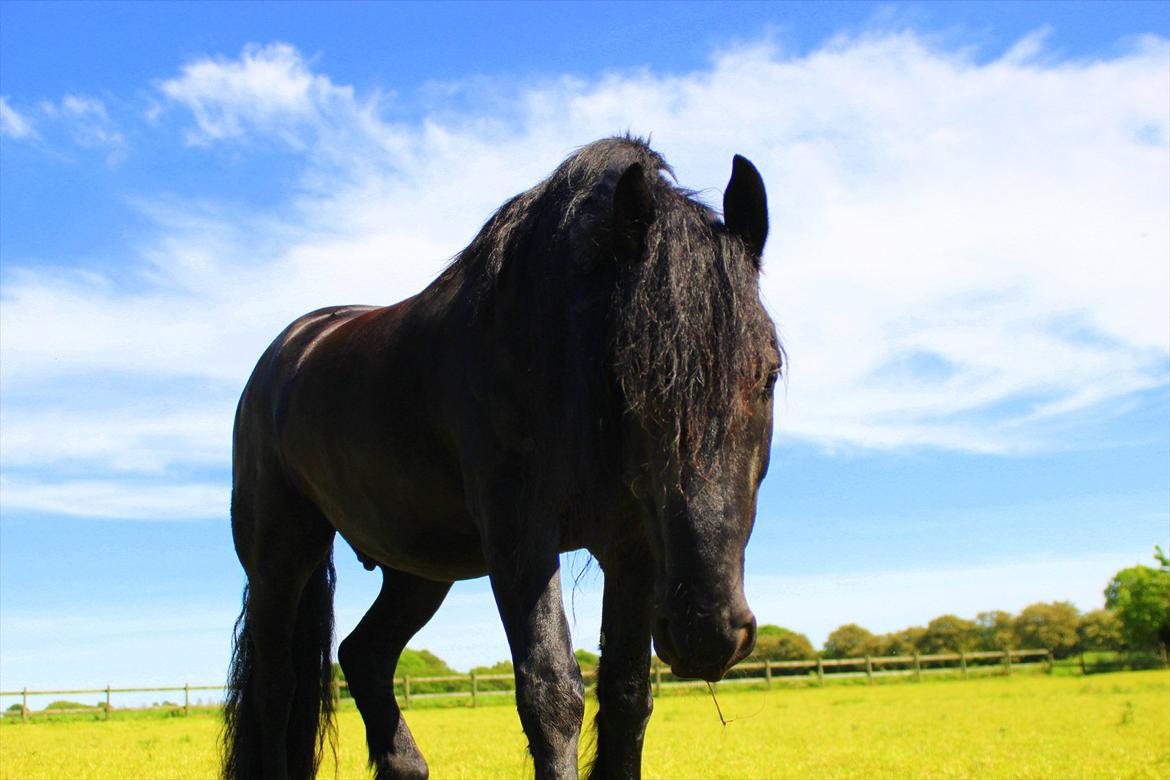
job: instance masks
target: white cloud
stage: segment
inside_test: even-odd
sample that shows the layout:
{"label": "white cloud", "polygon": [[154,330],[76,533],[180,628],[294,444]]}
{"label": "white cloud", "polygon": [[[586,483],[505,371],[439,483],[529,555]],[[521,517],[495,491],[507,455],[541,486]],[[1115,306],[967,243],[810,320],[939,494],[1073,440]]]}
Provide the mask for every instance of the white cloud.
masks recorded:
{"label": "white cloud", "polygon": [[36,138],[37,134],[32,121],[11,107],[4,96],[0,96],[0,137],[9,137],[15,139],[25,139]]}
{"label": "white cloud", "polygon": [[[1,330],[6,435],[41,443],[22,459],[22,469],[85,458],[100,472],[150,470],[126,449],[146,446],[166,467],[219,450],[225,463],[230,449],[226,424],[209,433],[191,422],[226,413],[260,351],[291,318],[323,304],[392,302],[420,290],[501,201],[536,182],[577,145],[627,128],[650,134],[685,183],[717,203],[735,151],[754,159],[769,186],[773,235],[765,259],[764,294],[791,352],[791,378],[777,405],[779,433],[833,446],[930,447],[1004,453],[1063,446],[1086,415],[1120,408],[1135,392],[1167,385],[1170,349],[1170,120],[1167,40],[1148,38],[1116,57],[1085,62],[1045,62],[1042,39],[1032,36],[999,60],[982,63],[903,34],[837,39],[805,56],[789,56],[768,46],[740,47],[720,54],[703,70],[681,75],[643,71],[498,89],[470,114],[451,116],[442,106],[414,125],[383,120],[377,94],[362,97],[334,82],[288,45],[251,46],[236,60],[200,58],[157,86],[172,106],[191,111],[190,143],[200,145],[267,139],[305,152],[299,187],[275,212],[252,213],[211,203],[145,202],[159,235],[135,258],[142,275],[132,290],[93,274],[54,275],[8,265]],[[88,443],[66,443],[54,454],[46,416],[29,413],[42,386],[117,375],[158,378],[181,386],[169,409],[152,393],[87,397]],[[138,407],[150,411],[152,433],[124,422]],[[156,435],[171,426],[173,444]]]}
{"label": "white cloud", "polygon": [[352,88],[335,85],[328,77],[311,72],[309,64],[294,47],[284,43],[273,43],[265,46],[248,45],[237,60],[200,58],[183,66],[180,76],[157,83],[158,90],[170,100],[187,108],[197,123],[186,135],[188,144],[201,146],[230,139],[240,139],[252,132],[272,136],[298,148],[303,148],[309,140],[301,135],[305,129],[321,130],[330,125],[339,130],[338,123],[348,124],[359,120],[361,109],[356,105]]}
{"label": "white cloud", "polygon": [[27,482],[6,478],[0,479],[0,499],[6,512],[26,512],[92,518],[154,521],[159,520],[226,519],[228,515],[230,490],[225,484],[145,484],[140,481],[129,483],[95,479],[55,482],[45,481]]}
{"label": "white cloud", "polygon": [[168,398],[163,394],[138,394],[121,407],[102,399],[94,408],[83,396],[93,396],[92,388],[87,392],[44,399],[42,403],[24,403],[6,411],[0,443],[0,460],[10,474],[14,469],[53,469],[59,472],[94,473],[100,471],[161,477],[178,468],[198,466],[213,467],[224,465],[224,444],[229,441],[234,405],[228,397],[218,404],[211,400],[188,410],[186,398]]}

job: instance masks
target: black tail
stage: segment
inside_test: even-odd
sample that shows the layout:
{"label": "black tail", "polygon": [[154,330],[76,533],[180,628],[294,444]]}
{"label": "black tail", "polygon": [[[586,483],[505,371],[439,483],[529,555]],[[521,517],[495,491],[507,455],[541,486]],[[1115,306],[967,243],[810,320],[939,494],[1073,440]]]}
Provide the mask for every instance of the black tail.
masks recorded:
{"label": "black tail", "polygon": [[[333,721],[334,703],[332,680],[333,600],[336,577],[331,555],[312,573],[301,596],[293,638],[292,657],[296,675],[296,685],[287,732],[288,769],[291,780],[314,778],[327,743],[336,757],[336,733]],[[248,622],[249,590],[245,586],[242,612],[235,625],[222,737],[223,751],[222,777],[226,780],[253,780],[261,776],[261,745],[260,726],[252,688],[255,660]]]}

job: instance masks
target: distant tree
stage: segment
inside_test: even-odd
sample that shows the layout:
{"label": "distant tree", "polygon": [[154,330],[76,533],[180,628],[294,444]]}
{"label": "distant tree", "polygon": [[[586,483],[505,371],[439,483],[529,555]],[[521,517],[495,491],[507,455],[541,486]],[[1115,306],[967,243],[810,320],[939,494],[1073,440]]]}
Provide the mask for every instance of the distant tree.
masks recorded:
{"label": "distant tree", "polygon": [[478,674],[514,674],[514,669],[512,661],[508,660],[502,660],[490,666],[478,666],[471,669],[471,672]]}
{"label": "distant tree", "polygon": [[876,654],[886,656],[899,656],[910,655],[919,650],[926,632],[924,627],[916,626],[883,635],[877,638],[877,650]]}
{"label": "distant tree", "polygon": [[1009,612],[999,610],[978,613],[975,620],[977,633],[976,649],[983,651],[992,651],[1008,649],[1011,645],[1016,644],[1013,628],[1013,617]]}
{"label": "distant tree", "polygon": [[1077,629],[1080,650],[1088,651],[1114,651],[1122,649],[1121,624],[1115,612],[1105,609],[1088,612],[1081,616]]}
{"label": "distant tree", "polygon": [[579,666],[583,669],[593,669],[597,667],[600,661],[599,656],[583,649],[576,649],[575,654]]}
{"label": "distant tree", "polygon": [[1159,546],[1155,548],[1159,567],[1135,566],[1118,572],[1105,590],[1106,608],[1115,611],[1119,620],[1122,640],[1127,648],[1144,650],[1161,648],[1164,652],[1170,644],[1170,562]]}
{"label": "distant tree", "polygon": [[[48,704],[44,709],[49,710],[97,709],[101,709],[105,707],[105,703],[101,702],[91,705],[69,700],[56,700]],[[159,702],[155,702],[153,706],[159,706]]]}
{"label": "distant tree", "polygon": [[957,653],[972,650],[977,644],[978,630],[975,622],[949,614],[935,618],[929,623],[918,645],[919,651],[925,653]]}
{"label": "distant tree", "polygon": [[870,631],[856,624],[846,624],[833,631],[828,637],[824,646],[824,656],[831,658],[841,658],[858,657],[866,655],[876,655],[879,648],[877,638]]}
{"label": "distant tree", "polygon": [[[514,670],[513,663],[509,660],[504,660],[490,666],[476,666],[469,671],[478,675],[514,675]],[[478,683],[480,689],[485,690],[511,690],[513,686],[512,682],[505,680],[487,681],[482,681]]]}
{"label": "distant tree", "polygon": [[443,660],[427,649],[417,650],[405,648],[400,657],[395,672],[395,677],[403,677],[407,675],[420,677],[427,676],[443,676],[459,674]]}
{"label": "distant tree", "polygon": [[809,639],[804,635],[779,626],[765,624],[758,627],[756,646],[749,659],[750,661],[783,660],[801,660],[814,658],[816,653]]}
{"label": "distant tree", "polygon": [[1079,610],[1069,602],[1034,603],[1025,608],[1013,621],[1013,631],[1018,648],[1045,648],[1050,650],[1055,657],[1061,658],[1069,656],[1077,651],[1079,639],[1077,632],[1080,617]]}
{"label": "distant tree", "polygon": [[[335,683],[340,683],[347,682],[343,671],[341,668],[339,663],[335,662],[332,665],[332,678]],[[353,697],[346,686],[341,686],[339,692],[340,698],[348,699]]]}
{"label": "distant tree", "polygon": [[[417,650],[406,647],[401,655],[394,673],[395,678],[402,678],[408,675],[412,677],[433,677],[458,675],[445,661],[428,650]],[[457,687],[458,683],[425,683],[422,688],[415,688],[416,692],[431,692],[452,690]],[[345,682],[346,678],[340,664],[333,663],[333,679],[338,682]],[[351,698],[351,694],[347,686],[340,689],[340,698]]]}

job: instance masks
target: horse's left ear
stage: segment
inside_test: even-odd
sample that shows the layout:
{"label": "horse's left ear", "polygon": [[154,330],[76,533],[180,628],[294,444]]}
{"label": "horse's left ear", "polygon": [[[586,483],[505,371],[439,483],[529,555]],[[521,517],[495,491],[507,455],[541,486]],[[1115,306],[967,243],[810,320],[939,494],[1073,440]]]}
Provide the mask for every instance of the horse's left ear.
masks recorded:
{"label": "horse's left ear", "polygon": [[730,233],[741,238],[752,253],[758,266],[762,254],[768,231],[767,200],[763,180],[755,166],[747,159],[737,154],[733,159],[733,170],[723,198],[724,221]]}

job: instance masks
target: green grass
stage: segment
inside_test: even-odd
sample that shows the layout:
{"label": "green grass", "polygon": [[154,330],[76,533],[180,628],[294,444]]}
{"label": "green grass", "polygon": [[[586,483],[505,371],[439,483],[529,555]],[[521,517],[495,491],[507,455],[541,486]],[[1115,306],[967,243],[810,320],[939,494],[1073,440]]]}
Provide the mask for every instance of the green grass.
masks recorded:
{"label": "green grass", "polygon": [[[730,725],[722,726],[706,691],[660,698],[647,735],[643,773],[650,778],[728,777],[855,778],[1170,778],[1170,672],[1159,670],[1099,675],[1085,678],[1034,676],[927,682],[919,684],[774,689],[770,691],[721,690],[718,700]],[[218,718],[207,713],[178,718],[8,723],[0,731],[0,778],[203,778],[216,776]],[[426,708],[408,712],[408,721],[436,779],[532,776],[518,720],[513,707],[493,706],[480,708]],[[365,778],[364,731],[357,713],[346,708],[339,716],[339,778]],[[322,779],[333,776],[331,761],[322,769]]]}

